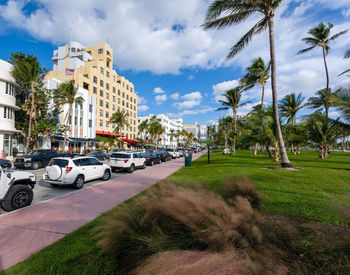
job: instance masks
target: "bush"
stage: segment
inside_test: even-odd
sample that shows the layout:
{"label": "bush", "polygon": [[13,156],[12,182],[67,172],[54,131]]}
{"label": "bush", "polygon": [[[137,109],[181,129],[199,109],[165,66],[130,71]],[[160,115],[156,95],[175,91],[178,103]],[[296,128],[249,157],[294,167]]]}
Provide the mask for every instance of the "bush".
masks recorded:
{"label": "bush", "polygon": [[258,191],[255,185],[251,184],[248,177],[242,177],[238,179],[231,177],[224,180],[223,184],[220,190],[220,193],[226,202],[231,205],[234,204],[236,196],[240,196],[245,197],[251,204],[254,209],[260,209],[262,199],[262,195]]}

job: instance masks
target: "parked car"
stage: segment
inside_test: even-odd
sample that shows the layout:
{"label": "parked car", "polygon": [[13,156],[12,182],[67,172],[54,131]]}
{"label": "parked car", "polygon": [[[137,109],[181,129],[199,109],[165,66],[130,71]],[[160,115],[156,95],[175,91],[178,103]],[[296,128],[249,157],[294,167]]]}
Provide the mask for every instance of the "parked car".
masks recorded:
{"label": "parked car", "polygon": [[48,149],[44,149],[40,150],[37,150],[30,152],[26,155],[19,157],[17,157],[13,165],[17,168],[30,168],[35,170],[41,167],[46,167],[51,160],[53,158],[59,156],[58,152],[54,150]]}
{"label": "parked car", "polygon": [[143,153],[142,155],[146,160],[146,164],[149,166],[153,166],[155,164],[159,164],[161,163],[161,159],[157,154],[153,153]]}
{"label": "parked car", "polygon": [[170,154],[173,159],[175,159],[179,157],[180,157],[179,152],[178,153],[175,149],[171,148],[168,148],[164,151],[166,151]]}
{"label": "parked car", "polygon": [[112,169],[112,171],[114,171],[118,169],[122,170],[126,170],[130,173],[133,173],[136,168],[140,168],[142,169],[146,168],[146,160],[140,153],[130,152],[119,152],[111,154],[109,161],[109,164]]}
{"label": "parked car", "polygon": [[96,151],[88,153],[88,156],[94,157],[98,159],[98,160],[102,160],[102,161],[108,158],[108,155],[101,151]]}
{"label": "parked car", "polygon": [[166,162],[171,160],[172,158],[172,156],[166,151],[156,151],[155,153],[159,156],[162,162]]}
{"label": "parked car", "polygon": [[0,204],[1,208],[5,211],[12,211],[30,205],[33,199],[33,189],[36,183],[35,175],[29,172],[21,171],[14,170],[10,169],[5,170],[4,168],[0,167]]}
{"label": "parked car", "polygon": [[176,149],[177,154],[178,152],[179,157],[183,157],[184,155],[184,150],[178,149]]}
{"label": "parked car", "polygon": [[8,160],[0,159],[0,166],[4,168],[11,168],[12,166],[11,162]]}
{"label": "parked car", "polygon": [[72,158],[64,157],[53,158],[47,167],[45,172],[43,176],[44,181],[49,182],[52,186],[61,185],[71,185],[77,189],[81,189],[85,182],[101,178],[106,181],[111,178],[111,167],[101,162],[96,158],[92,157],[82,156],[84,157],[76,157]]}

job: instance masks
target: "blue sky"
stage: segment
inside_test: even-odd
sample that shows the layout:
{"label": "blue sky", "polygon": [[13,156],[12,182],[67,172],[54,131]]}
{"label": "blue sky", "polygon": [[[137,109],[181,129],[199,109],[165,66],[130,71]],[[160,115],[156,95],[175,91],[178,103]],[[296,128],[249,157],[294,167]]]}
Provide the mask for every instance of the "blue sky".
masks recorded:
{"label": "blue sky", "polygon": [[[0,0],[0,58],[6,60],[11,52],[20,51],[38,56],[41,63],[48,68],[52,67],[51,59],[53,50],[69,41],[71,27],[73,39],[87,45],[92,45],[108,39],[114,51],[116,68],[119,73],[132,81],[139,96],[139,114],[164,113],[172,117],[182,117],[187,125],[197,121],[202,124],[210,120],[216,120],[228,112],[218,112],[214,110],[220,106],[217,101],[225,90],[235,86],[252,59],[260,56],[268,61],[269,53],[267,32],[261,34],[254,39],[248,48],[239,54],[235,59],[228,61],[225,58],[229,48],[253,25],[257,18],[251,18],[243,24],[220,31],[204,31],[200,26],[203,22],[208,4],[212,1],[204,0],[169,0],[165,1],[153,0],[120,0],[116,1],[102,0],[59,0],[38,0],[34,1],[18,0]],[[297,51],[306,47],[300,40],[306,36],[309,29],[322,21],[334,23],[333,33],[350,28],[350,1],[346,0],[329,1],[325,0],[284,0],[276,15],[276,45],[278,81],[278,92],[280,98],[291,92],[302,92],[305,97],[309,97],[325,86],[325,77],[320,48],[302,56],[296,55]],[[339,73],[350,67],[350,61],[342,58],[345,50],[350,49],[350,32],[331,44],[331,49],[328,59],[332,87],[337,87],[347,80],[347,77],[336,77]],[[260,99],[260,89],[256,88],[243,95],[243,100],[252,102],[240,110],[240,114],[246,114]],[[271,91],[268,82],[266,92],[266,102],[271,102]],[[332,116],[337,117],[336,111],[332,110]],[[304,110],[300,115],[309,112]]]}

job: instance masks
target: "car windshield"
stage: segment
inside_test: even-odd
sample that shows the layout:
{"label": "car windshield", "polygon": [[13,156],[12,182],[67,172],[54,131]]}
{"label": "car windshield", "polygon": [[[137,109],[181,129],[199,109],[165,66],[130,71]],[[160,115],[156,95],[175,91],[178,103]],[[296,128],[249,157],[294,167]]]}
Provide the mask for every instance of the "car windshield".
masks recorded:
{"label": "car windshield", "polygon": [[171,152],[175,151],[173,150],[175,149],[166,149],[166,151]]}
{"label": "car windshield", "polygon": [[63,167],[67,167],[69,162],[68,160],[62,159],[54,159],[50,162],[50,166],[56,165],[62,168]]}
{"label": "car windshield", "polygon": [[125,159],[130,158],[130,154],[120,154],[114,153],[110,156],[113,158],[124,158]]}
{"label": "car windshield", "polygon": [[40,153],[40,151],[32,151],[27,154],[32,156],[35,155],[39,155]]}
{"label": "car windshield", "polygon": [[151,155],[150,153],[144,153],[140,156],[148,158],[152,156]]}

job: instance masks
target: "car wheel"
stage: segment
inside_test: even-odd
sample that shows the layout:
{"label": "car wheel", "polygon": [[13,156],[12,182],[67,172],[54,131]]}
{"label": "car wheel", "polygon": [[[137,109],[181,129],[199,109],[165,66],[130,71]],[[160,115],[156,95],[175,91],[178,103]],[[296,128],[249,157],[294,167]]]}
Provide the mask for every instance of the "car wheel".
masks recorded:
{"label": "car wheel", "polygon": [[33,199],[33,191],[29,186],[25,185],[16,185],[12,186],[2,203],[2,206],[3,210],[7,211],[11,211],[30,205]]}
{"label": "car wheel", "polygon": [[154,161],[152,159],[150,166],[154,166]]}
{"label": "car wheel", "polygon": [[133,163],[128,169],[129,174],[130,173],[133,173],[135,168]]}
{"label": "car wheel", "polygon": [[36,170],[39,169],[40,165],[41,167],[40,162],[36,161],[34,163],[33,161],[32,168],[32,169]]}
{"label": "car wheel", "polygon": [[84,177],[82,176],[78,176],[73,184],[73,187],[76,189],[81,189],[83,187],[84,183]]}
{"label": "car wheel", "polygon": [[106,169],[102,178],[105,182],[106,181],[110,179],[111,177],[111,173],[109,169],[107,169],[107,171]]}

